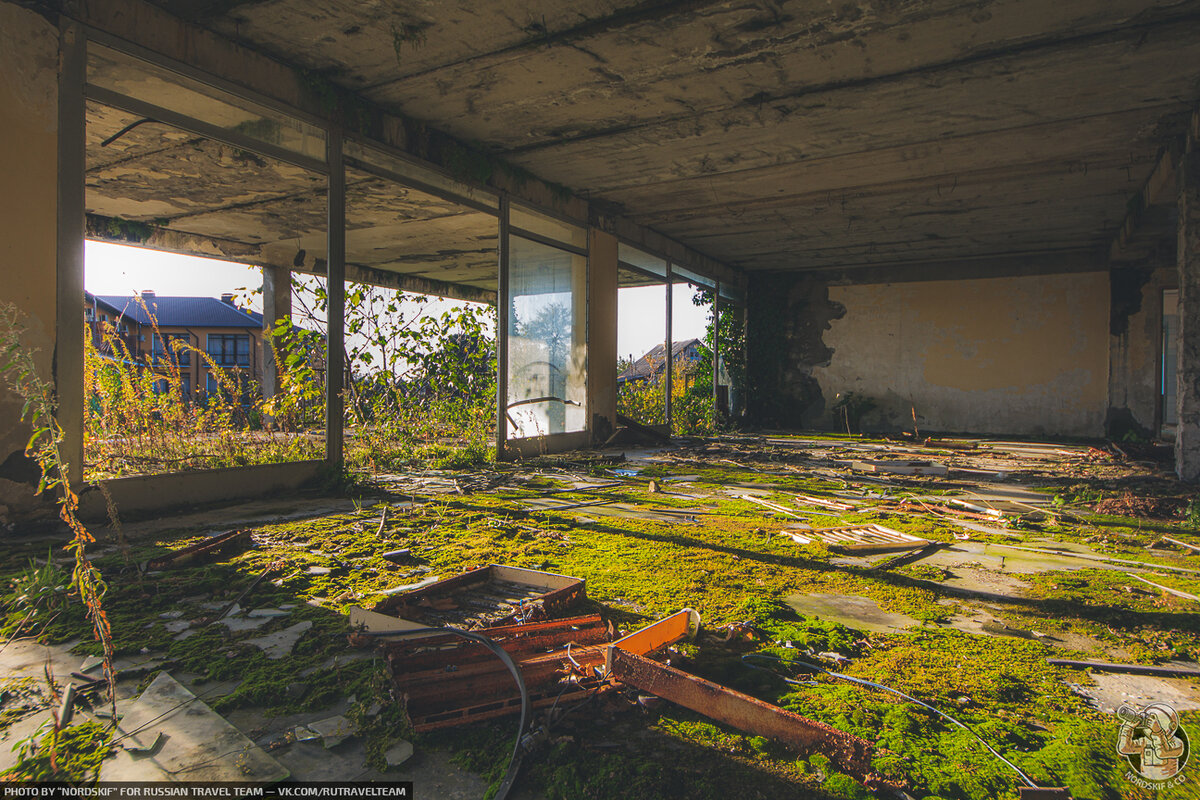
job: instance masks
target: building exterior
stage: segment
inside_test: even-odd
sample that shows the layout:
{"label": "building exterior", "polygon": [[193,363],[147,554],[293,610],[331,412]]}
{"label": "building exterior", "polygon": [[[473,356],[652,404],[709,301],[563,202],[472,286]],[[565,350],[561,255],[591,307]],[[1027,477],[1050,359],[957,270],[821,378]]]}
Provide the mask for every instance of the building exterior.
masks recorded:
{"label": "building exterior", "polygon": [[[115,358],[132,358],[168,376],[178,368],[184,398],[199,399],[215,394],[219,389],[213,366],[261,384],[263,373],[263,314],[238,308],[231,293],[223,294],[220,299],[208,297],[157,296],[155,292],[145,291],[139,295],[126,297],[85,293],[85,316],[93,343],[102,355]],[[111,326],[106,336],[105,326]]]}
{"label": "building exterior", "polygon": [[[665,344],[659,344],[639,358],[630,366],[619,374],[617,380],[618,386],[645,381],[656,381],[662,378],[665,364]],[[672,362],[685,368],[702,358],[699,349],[702,345],[699,339],[694,338],[672,344]]]}

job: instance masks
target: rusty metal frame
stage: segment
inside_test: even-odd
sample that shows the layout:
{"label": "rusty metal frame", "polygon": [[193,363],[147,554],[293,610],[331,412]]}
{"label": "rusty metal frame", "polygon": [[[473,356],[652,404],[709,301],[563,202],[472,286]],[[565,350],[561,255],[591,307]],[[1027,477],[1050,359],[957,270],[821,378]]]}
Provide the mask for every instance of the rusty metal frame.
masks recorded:
{"label": "rusty metal frame", "polygon": [[818,753],[825,755],[840,769],[870,788],[886,785],[885,781],[872,771],[871,760],[875,749],[872,744],[863,739],[728,688],[645,658],[617,647],[609,647],[609,677],[744,731],[777,740],[803,754]]}
{"label": "rusty metal frame", "polygon": [[544,593],[532,598],[532,602],[540,602],[547,615],[557,613],[586,598],[586,587],[583,579],[542,571],[495,564],[485,566],[464,572],[411,591],[384,599],[375,605],[372,610],[378,613],[392,613],[424,599],[447,595],[486,583],[494,578],[546,589]]}
{"label": "rusty metal frame", "polygon": [[[689,608],[644,627],[613,643],[608,643],[610,629],[598,614],[487,629],[477,632],[491,638],[517,662],[534,708],[548,705],[559,699],[566,703],[612,687],[604,668],[613,648],[643,656],[697,633],[700,615]],[[520,709],[520,697],[514,693],[511,675],[480,645],[448,635],[427,637],[384,643],[385,659],[394,685],[408,697],[408,711],[417,732],[511,714]]]}

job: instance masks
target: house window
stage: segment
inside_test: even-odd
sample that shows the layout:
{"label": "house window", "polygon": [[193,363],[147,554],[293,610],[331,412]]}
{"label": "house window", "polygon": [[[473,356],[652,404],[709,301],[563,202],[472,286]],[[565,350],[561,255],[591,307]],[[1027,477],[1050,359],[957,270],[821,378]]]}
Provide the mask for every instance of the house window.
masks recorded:
{"label": "house window", "polygon": [[250,338],[248,334],[208,334],[207,341],[207,351],[210,357],[219,366],[250,366]]}
{"label": "house window", "polygon": [[181,394],[184,399],[190,399],[191,393],[190,376],[184,375],[180,377],[180,384]]}
{"label": "house window", "polygon": [[190,336],[185,333],[167,333],[162,335],[157,334],[153,336],[152,355],[155,363],[175,363],[180,366],[190,366]]}

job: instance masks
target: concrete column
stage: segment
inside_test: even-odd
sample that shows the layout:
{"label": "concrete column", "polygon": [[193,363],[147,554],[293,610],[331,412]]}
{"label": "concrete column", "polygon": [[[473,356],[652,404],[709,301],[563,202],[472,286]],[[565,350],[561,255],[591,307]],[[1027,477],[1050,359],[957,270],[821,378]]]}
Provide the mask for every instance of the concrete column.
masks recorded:
{"label": "concrete column", "polygon": [[[39,14],[15,4],[0,2],[0,171],[6,191],[0,193],[0,302],[14,305],[21,314],[21,344],[31,350],[41,379],[53,380],[56,351],[58,302],[57,194],[59,30]],[[33,504],[39,473],[37,466],[23,455],[31,430],[20,421],[23,399],[0,387],[0,525],[21,514]],[[68,421],[72,454],[66,456],[74,473],[82,466],[74,452],[82,452],[79,422]],[[80,263],[80,290],[73,307],[78,320],[78,357],[82,358],[83,293]]]}
{"label": "concrete column", "polygon": [[1105,422],[1105,435],[1119,442],[1130,434],[1148,438],[1155,436],[1162,425],[1157,413],[1160,395],[1160,352],[1162,333],[1162,293],[1164,288],[1174,288],[1176,270],[1172,251],[1169,261],[1157,257],[1113,267],[1110,271],[1110,320],[1108,406]]}
{"label": "concrete column", "polygon": [[603,444],[616,428],[617,391],[616,381],[617,359],[618,293],[618,250],[616,237],[592,227],[590,234],[587,311],[588,363],[588,392],[593,444]]}
{"label": "concrete column", "polygon": [[278,370],[275,357],[276,352],[283,358],[283,341],[279,338],[272,339],[272,332],[279,320],[291,316],[291,269],[268,266],[263,268],[263,358],[263,394],[266,399],[276,396],[279,392]]}
{"label": "concrete column", "polygon": [[329,166],[327,253],[327,341],[326,364],[327,373],[326,408],[326,463],[339,470],[343,465],[344,407],[343,394],[345,374],[344,352],[345,282],[345,207],[346,202],[345,177],[342,147],[342,130],[334,125],[329,132],[327,142],[327,158]]}
{"label": "concrete column", "polygon": [[1196,112],[1190,127],[1186,152],[1180,162],[1178,173],[1178,238],[1177,261],[1179,275],[1178,336],[1178,391],[1177,402],[1178,420],[1175,449],[1177,474],[1182,480],[1193,482],[1200,479],[1200,112]]}

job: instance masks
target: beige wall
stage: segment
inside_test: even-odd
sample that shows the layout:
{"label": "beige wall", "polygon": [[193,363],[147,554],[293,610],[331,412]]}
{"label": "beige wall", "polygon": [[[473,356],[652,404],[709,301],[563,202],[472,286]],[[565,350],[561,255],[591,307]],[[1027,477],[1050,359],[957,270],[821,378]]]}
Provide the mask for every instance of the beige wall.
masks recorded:
{"label": "beige wall", "polygon": [[[13,303],[25,314],[25,344],[38,350],[36,360],[42,378],[49,380],[55,341],[57,186],[57,84],[58,30],[37,14],[0,0],[0,169],[4,189],[0,196],[0,301]],[[28,438],[28,428],[19,422],[21,401],[0,389],[0,523],[12,507],[28,501],[29,491],[10,479],[23,477],[19,455]]]}
{"label": "beige wall", "polygon": [[864,425],[911,428],[911,410],[914,406],[921,426],[930,430],[1092,436],[1102,436],[1108,397],[1109,281],[1104,271],[1055,275],[829,287],[829,299],[846,307],[845,316],[833,320],[823,342],[834,351],[829,365],[813,368],[828,409],[840,392],[850,391],[873,398],[881,408],[864,418]]}

